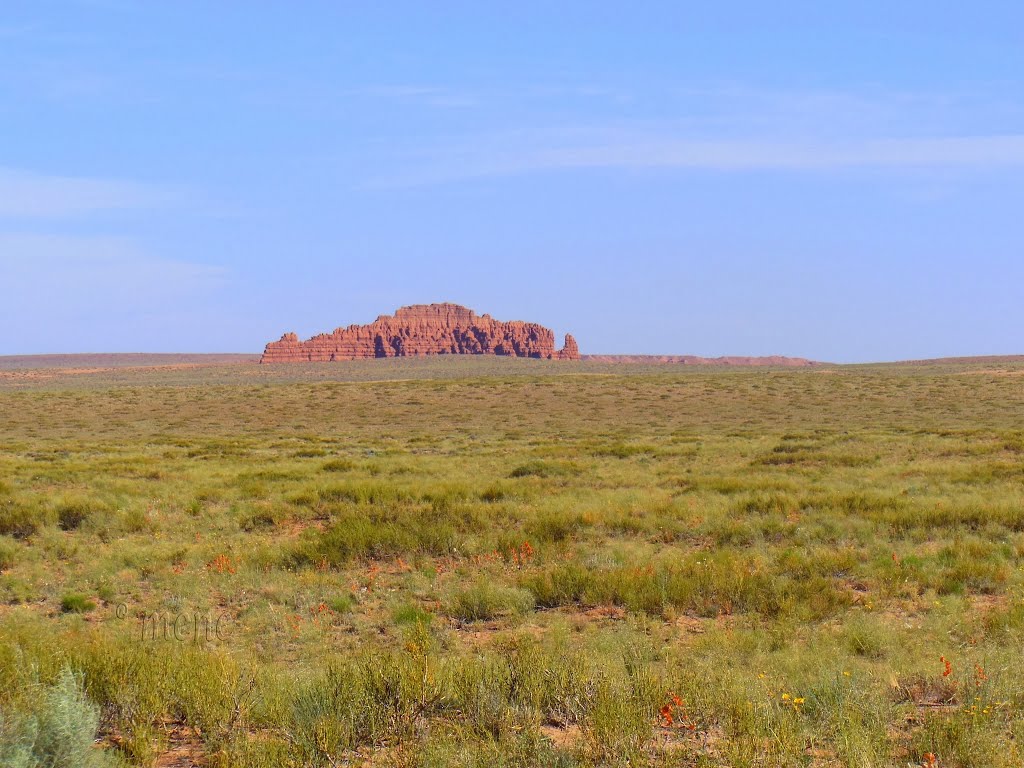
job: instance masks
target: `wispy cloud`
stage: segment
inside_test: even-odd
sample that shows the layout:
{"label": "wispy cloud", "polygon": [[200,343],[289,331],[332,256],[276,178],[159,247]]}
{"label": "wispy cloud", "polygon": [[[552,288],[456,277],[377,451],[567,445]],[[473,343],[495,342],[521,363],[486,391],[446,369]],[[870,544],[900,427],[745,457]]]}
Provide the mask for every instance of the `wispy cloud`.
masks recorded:
{"label": "wispy cloud", "polygon": [[169,187],[112,179],[40,174],[0,167],[0,218],[48,219],[74,217],[104,212],[147,209],[177,203],[182,199],[182,190]]}
{"label": "wispy cloud", "polygon": [[[616,95],[620,106],[579,101],[580,89],[532,89],[519,109],[491,114],[492,132],[396,138],[369,177],[368,187],[428,185],[465,179],[587,169],[829,172],[853,169],[947,169],[960,171],[1017,168],[1024,165],[1024,105],[1017,99],[985,93],[923,93],[871,90],[762,90],[732,84],[641,90]],[[606,93],[590,85],[585,92]]]}
{"label": "wispy cloud", "polygon": [[130,238],[114,236],[61,235],[47,234],[0,233],[0,253],[4,254],[0,266],[0,277],[5,285],[13,285],[26,289],[24,294],[39,297],[38,287],[60,282],[81,293],[92,304],[96,299],[87,289],[108,286],[105,290],[120,296],[123,301],[150,300],[154,295],[207,286],[221,280],[225,273],[221,267],[154,256]]}
{"label": "wispy cloud", "polygon": [[369,85],[340,91],[338,95],[342,97],[360,97],[417,103],[425,106],[454,107],[473,106],[479,103],[479,97],[468,92],[446,87],[438,86],[399,84],[389,85]]}
{"label": "wispy cloud", "polygon": [[464,179],[580,169],[665,170],[702,170],[734,172],[766,170],[816,172],[852,169],[952,169],[971,170],[1024,168],[1024,134],[1009,135],[875,139],[825,142],[815,141],[790,142],[752,139],[718,140],[639,137],[612,142],[499,147],[488,142],[482,146],[451,147],[420,155],[419,162],[411,161],[403,173],[375,178],[370,187],[398,187],[435,184]]}

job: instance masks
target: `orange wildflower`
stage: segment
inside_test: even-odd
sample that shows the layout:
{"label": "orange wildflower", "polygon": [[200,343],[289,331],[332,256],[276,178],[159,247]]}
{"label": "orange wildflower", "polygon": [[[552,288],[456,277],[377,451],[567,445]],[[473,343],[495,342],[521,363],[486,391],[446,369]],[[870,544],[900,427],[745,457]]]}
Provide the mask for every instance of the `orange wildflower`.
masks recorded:
{"label": "orange wildflower", "polygon": [[976,687],[980,687],[982,683],[989,679],[983,668],[981,664],[975,664],[975,683]]}
{"label": "orange wildflower", "polygon": [[659,712],[661,720],[661,725],[664,727],[669,727],[673,725],[674,721],[671,705],[666,704],[661,708]]}
{"label": "orange wildflower", "polygon": [[690,718],[685,710],[685,702],[677,695],[672,692],[669,696],[669,702],[663,705],[659,711],[659,726],[666,728],[673,727],[684,728],[691,731],[696,730],[696,725]]}
{"label": "orange wildflower", "polygon": [[236,569],[229,557],[222,553],[217,555],[214,559],[207,564],[207,569],[215,572],[219,574],[228,573],[234,574]]}

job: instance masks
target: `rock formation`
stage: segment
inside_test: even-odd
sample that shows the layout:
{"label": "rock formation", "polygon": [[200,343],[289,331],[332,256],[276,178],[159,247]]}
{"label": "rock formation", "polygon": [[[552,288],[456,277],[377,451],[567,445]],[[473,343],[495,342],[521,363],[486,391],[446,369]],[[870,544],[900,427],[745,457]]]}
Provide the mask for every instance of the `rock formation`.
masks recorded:
{"label": "rock formation", "polygon": [[369,325],[351,325],[301,342],[295,333],[284,334],[279,341],[267,343],[261,363],[294,362],[322,362],[371,358],[455,354],[484,354],[545,359],[578,360],[580,356],[576,342],[571,335],[566,335],[563,349],[555,350],[553,331],[539,324],[516,321],[502,322],[455,304],[445,303],[404,307],[397,310],[394,316],[382,315]]}
{"label": "rock formation", "polygon": [[564,338],[563,348],[557,353],[558,359],[565,360],[580,360],[580,355],[577,344],[574,338],[571,334],[566,334]]}

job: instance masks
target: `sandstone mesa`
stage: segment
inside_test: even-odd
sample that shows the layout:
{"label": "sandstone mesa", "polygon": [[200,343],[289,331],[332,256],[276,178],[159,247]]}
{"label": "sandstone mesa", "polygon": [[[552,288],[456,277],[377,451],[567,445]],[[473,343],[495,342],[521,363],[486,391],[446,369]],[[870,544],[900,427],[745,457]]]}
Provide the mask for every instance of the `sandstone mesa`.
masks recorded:
{"label": "sandstone mesa", "polygon": [[567,333],[562,350],[555,350],[554,332],[542,325],[519,321],[498,321],[486,314],[479,315],[464,306],[448,303],[401,307],[393,316],[382,315],[368,325],[354,324],[301,342],[295,333],[284,334],[279,341],[267,343],[260,363],[321,362],[375,358],[456,354],[492,355],[543,359],[580,360],[580,355],[575,339]]}

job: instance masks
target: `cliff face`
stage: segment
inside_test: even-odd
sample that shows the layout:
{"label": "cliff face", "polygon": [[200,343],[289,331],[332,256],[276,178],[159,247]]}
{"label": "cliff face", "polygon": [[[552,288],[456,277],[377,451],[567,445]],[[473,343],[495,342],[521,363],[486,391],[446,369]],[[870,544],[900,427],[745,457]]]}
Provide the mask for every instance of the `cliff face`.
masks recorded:
{"label": "cliff face", "polygon": [[371,358],[451,354],[487,354],[545,359],[579,360],[579,354],[575,339],[566,334],[564,349],[555,350],[553,331],[538,324],[518,321],[502,322],[455,304],[445,303],[404,307],[397,310],[394,316],[382,315],[369,325],[352,325],[301,342],[294,333],[285,334],[279,341],[268,343],[260,362],[323,362]]}

